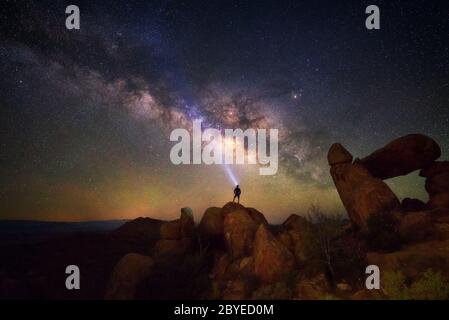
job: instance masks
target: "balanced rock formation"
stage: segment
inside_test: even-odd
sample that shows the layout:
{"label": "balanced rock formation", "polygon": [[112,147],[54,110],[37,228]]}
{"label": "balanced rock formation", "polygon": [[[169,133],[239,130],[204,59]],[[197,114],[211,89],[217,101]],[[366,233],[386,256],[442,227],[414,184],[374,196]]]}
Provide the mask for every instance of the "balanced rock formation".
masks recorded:
{"label": "balanced rock formation", "polygon": [[359,161],[375,178],[386,179],[403,175],[425,167],[429,165],[441,155],[441,150],[437,143],[429,137],[419,134],[410,134],[396,139]]}
{"label": "balanced rock formation", "polygon": [[105,299],[110,300],[126,300],[134,298],[137,287],[151,274],[154,263],[152,258],[150,257],[134,253],[130,253],[121,258],[121,259],[114,268],[110,278],[107,290],[105,295]]}
{"label": "balanced rock formation", "polygon": [[283,276],[285,276],[295,268],[295,259],[292,253],[277,239],[270,232],[265,225],[261,224],[258,228],[254,243],[254,267],[255,275],[259,277],[264,283],[272,283],[277,281]]}
{"label": "balanced rock formation", "polygon": [[352,156],[341,144],[334,144],[330,149],[328,155],[328,161],[331,166],[330,172],[342,202],[345,207],[352,222],[362,230],[367,229],[367,222],[370,216],[392,210],[400,206],[399,201],[396,196],[386,184],[380,179],[373,177],[369,171],[359,162],[352,163]]}

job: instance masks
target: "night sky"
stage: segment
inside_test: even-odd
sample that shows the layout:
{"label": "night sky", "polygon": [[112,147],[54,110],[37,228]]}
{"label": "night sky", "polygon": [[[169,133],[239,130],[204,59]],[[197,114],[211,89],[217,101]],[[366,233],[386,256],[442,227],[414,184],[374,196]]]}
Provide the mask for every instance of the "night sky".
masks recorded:
{"label": "night sky", "polygon": [[[311,204],[318,204],[327,212],[342,211],[342,206],[330,177],[326,156],[329,145],[339,141],[357,157],[363,157],[393,139],[409,133],[424,133],[435,139],[442,148],[442,159],[449,159],[449,8],[447,2],[427,1],[153,1],[2,1],[0,13],[0,218],[73,221],[143,217],[170,219],[178,217],[180,207],[193,207],[197,220],[207,207],[223,205],[232,198],[233,185],[222,166],[192,165],[175,166],[170,162],[169,153],[174,143],[168,140],[173,128],[189,128],[193,119],[203,118],[205,126],[213,128],[279,128],[279,172],[273,176],[260,176],[257,165],[230,166],[243,189],[242,202],[263,212],[271,222],[281,222],[291,213],[305,213]],[[427,200],[423,181],[416,173],[387,182],[401,198],[408,196]],[[81,30],[67,30],[65,9],[68,4],[77,4],[81,11]],[[381,14],[381,30],[367,30],[365,8],[371,4],[379,5]]]}

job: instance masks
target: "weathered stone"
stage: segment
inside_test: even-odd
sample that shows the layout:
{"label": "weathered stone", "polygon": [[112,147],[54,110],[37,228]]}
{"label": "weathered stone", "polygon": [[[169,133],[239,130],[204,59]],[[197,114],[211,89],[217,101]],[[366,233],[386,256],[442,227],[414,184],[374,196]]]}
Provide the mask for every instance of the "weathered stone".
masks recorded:
{"label": "weathered stone", "polygon": [[425,186],[426,191],[431,195],[437,194],[440,193],[449,193],[449,170],[448,172],[444,172],[438,173],[426,179]]}
{"label": "weathered stone", "polygon": [[226,300],[240,300],[247,299],[250,291],[250,287],[247,280],[242,278],[238,278],[240,279],[231,280],[227,281],[223,294],[223,299]]}
{"label": "weathered stone", "polygon": [[242,205],[238,203],[234,202],[228,202],[222,209],[221,211],[223,216],[225,216],[229,213],[234,212],[240,210],[246,210],[246,208]]}
{"label": "weathered stone", "polygon": [[250,276],[250,275],[254,274],[254,258],[251,256],[247,256],[249,257],[244,257],[239,263],[239,273],[242,275]]}
{"label": "weathered stone", "polygon": [[320,274],[310,279],[304,279],[300,280],[297,286],[297,294],[299,299],[304,300],[318,300],[323,298],[330,290],[330,286],[324,274]]}
{"label": "weathered stone", "polygon": [[398,227],[398,231],[400,236],[403,241],[408,242],[416,242],[421,241],[428,240],[437,236],[436,232],[430,213],[427,211],[423,211],[419,212],[412,212],[402,215],[399,221]]}
{"label": "weathered stone", "polygon": [[170,261],[178,259],[183,258],[192,245],[192,238],[184,238],[176,240],[170,239],[162,239],[157,242],[154,248],[154,252],[153,254],[155,259],[160,260],[165,260],[169,259]]}
{"label": "weathered stone", "polygon": [[257,210],[253,208],[246,208],[252,219],[258,224],[263,224],[268,225],[268,223],[265,217],[262,213]]}
{"label": "weathered stone", "polygon": [[107,290],[105,295],[105,299],[112,300],[124,300],[133,299],[137,288],[151,273],[154,265],[153,259],[147,256],[134,253],[130,253],[121,258],[112,272],[109,282]]}
{"label": "weathered stone", "polygon": [[265,225],[261,224],[257,231],[254,243],[254,257],[255,275],[257,276],[266,283],[271,283],[275,282],[292,271],[295,265],[295,259],[292,253],[277,239],[270,232]]}
{"label": "weathered stone", "polygon": [[447,193],[440,193],[432,195],[431,195],[429,200],[428,205],[430,208],[449,208],[449,192],[445,192]]}
{"label": "weathered stone", "polygon": [[424,168],[432,164],[434,160],[440,157],[441,151],[437,143],[432,139],[424,135],[418,134],[411,134],[399,138],[392,141],[382,148],[376,151],[370,155],[360,160],[360,163],[375,177],[382,179],[386,179],[407,174],[418,169]]}
{"label": "weathered stone", "polygon": [[280,241],[294,254],[297,264],[302,265],[307,259],[308,251],[310,251],[310,243],[308,243],[309,239],[308,239],[313,231],[313,225],[303,217],[293,214],[282,224],[282,231],[277,236]]}
{"label": "weathered stone", "polygon": [[194,230],[194,222],[192,210],[189,208],[181,208],[181,216],[179,219],[168,222],[162,224],[160,228],[160,238],[168,240],[176,240],[184,238],[191,238]]}
{"label": "weathered stone", "polygon": [[359,184],[353,189],[352,196],[352,201],[348,212],[352,222],[354,223],[362,229],[366,229],[368,219],[373,215],[388,212],[400,206],[399,201],[395,195],[387,185],[381,179],[370,179]]}
{"label": "weathered stone", "polygon": [[231,263],[231,259],[229,255],[227,254],[223,254],[216,257],[214,263],[213,269],[211,274],[213,278],[220,279],[224,278],[226,274],[228,268]]}
{"label": "weathered stone", "polygon": [[202,234],[208,236],[222,236],[224,233],[224,217],[221,212],[221,208],[211,207],[206,210],[203,216],[199,225],[199,229]]}
{"label": "weathered stone", "polygon": [[449,172],[449,161],[435,161],[428,166],[422,169],[419,174],[422,177],[426,177],[428,178],[440,173],[445,172]]}
{"label": "weathered stone", "polygon": [[353,158],[353,157],[350,152],[343,147],[340,143],[334,143],[330,148],[327,156],[329,165],[333,166],[331,165],[346,163],[351,163]]}
{"label": "weathered stone", "polygon": [[355,163],[338,164],[331,167],[330,172],[342,202],[345,207],[352,222],[361,229],[366,229],[368,219],[372,214],[376,214],[390,210],[399,206],[399,201],[395,195],[383,181],[372,177],[368,170],[356,161]]}
{"label": "weathered stone", "polygon": [[257,230],[258,225],[251,217],[246,210],[238,210],[225,215],[224,226],[225,239],[228,251],[233,258],[237,258],[245,256],[252,252],[253,246],[254,236]]}
{"label": "weathered stone", "polygon": [[422,201],[418,199],[408,198],[404,198],[401,203],[401,207],[403,211],[407,212],[414,211],[422,211],[426,209],[427,207],[427,205]]}

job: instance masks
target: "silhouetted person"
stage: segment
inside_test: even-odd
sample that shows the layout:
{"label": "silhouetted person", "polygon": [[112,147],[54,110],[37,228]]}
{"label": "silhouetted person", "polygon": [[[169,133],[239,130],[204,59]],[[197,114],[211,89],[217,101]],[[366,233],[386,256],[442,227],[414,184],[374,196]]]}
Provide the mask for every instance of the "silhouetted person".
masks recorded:
{"label": "silhouetted person", "polygon": [[234,190],[234,195],[233,202],[235,202],[236,197],[237,199],[239,204],[241,192],[241,189],[238,187],[240,186],[238,184]]}

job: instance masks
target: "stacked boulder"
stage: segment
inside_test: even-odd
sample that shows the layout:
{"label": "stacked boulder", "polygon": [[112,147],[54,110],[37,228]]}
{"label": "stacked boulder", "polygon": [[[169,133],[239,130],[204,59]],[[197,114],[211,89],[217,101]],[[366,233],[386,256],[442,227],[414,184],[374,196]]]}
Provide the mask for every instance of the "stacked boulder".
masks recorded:
{"label": "stacked boulder", "polygon": [[[108,284],[105,296],[105,299],[112,300],[110,299],[124,300],[133,299],[138,288],[153,272],[155,264],[174,263],[180,259],[182,259],[191,247],[193,242],[194,224],[193,211],[189,208],[181,208],[181,218],[170,222],[158,223],[160,226],[159,232],[160,236],[154,247],[152,256],[148,256],[135,253],[130,253],[121,258],[112,271]],[[146,219],[138,218],[132,224],[146,222]]]}
{"label": "stacked boulder", "polygon": [[302,217],[295,215],[290,216],[282,225],[276,228],[270,227],[263,214],[252,208],[246,208],[242,205],[230,202],[222,208],[211,208],[207,209],[200,223],[199,228],[201,235],[207,239],[211,237],[221,236],[225,242],[222,250],[215,251],[215,259],[210,276],[212,283],[211,288],[213,292],[206,295],[209,297],[227,299],[244,299],[266,297],[280,297],[293,296],[289,291],[286,279],[293,276],[293,281],[308,257],[305,241],[310,244],[310,239],[306,239],[313,233],[312,224]]}
{"label": "stacked boulder", "polygon": [[[342,201],[353,224],[361,229],[366,231],[368,219],[373,215],[398,211],[415,211],[424,210],[428,208],[449,207],[449,165],[445,162],[434,162],[441,154],[440,148],[434,140],[426,136],[418,134],[411,134],[395,140],[365,158],[352,161],[352,155],[339,143],[332,145],[328,154],[328,161],[331,167],[330,172]],[[426,188],[430,195],[430,199],[427,205],[416,199],[404,199],[401,206],[396,196],[382,180],[408,174],[421,168],[421,176],[427,177]]]}
{"label": "stacked boulder", "polygon": [[328,162],[331,167],[330,172],[342,202],[347,211],[349,217],[355,226],[361,230],[366,232],[368,219],[373,215],[392,210],[399,207],[399,200],[387,185],[380,179],[375,177],[358,161],[353,162],[353,156],[339,143],[332,145],[328,153]]}
{"label": "stacked boulder", "polygon": [[[444,271],[449,263],[449,244],[449,189],[449,161],[436,161],[441,155],[440,147],[434,140],[426,136],[418,134],[411,134],[395,140],[364,158],[353,161],[352,156],[341,144],[332,145],[328,154],[328,161],[331,167],[330,172],[343,204],[353,225],[363,232],[369,232],[368,227],[370,217],[385,215],[392,217],[396,225],[394,229],[399,236],[402,246],[400,250],[388,253],[380,252],[368,252],[366,256],[367,263],[378,265],[384,270],[403,270],[408,276],[414,276],[429,267],[438,267]],[[417,170],[421,170],[419,175],[426,178],[425,188],[429,195],[429,201],[425,203],[417,199],[405,198],[401,204],[395,195],[383,180],[408,174]]]}

